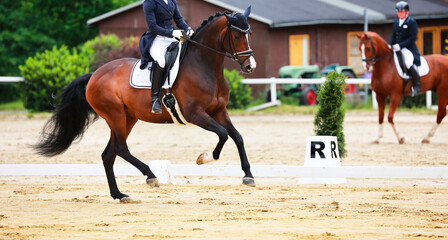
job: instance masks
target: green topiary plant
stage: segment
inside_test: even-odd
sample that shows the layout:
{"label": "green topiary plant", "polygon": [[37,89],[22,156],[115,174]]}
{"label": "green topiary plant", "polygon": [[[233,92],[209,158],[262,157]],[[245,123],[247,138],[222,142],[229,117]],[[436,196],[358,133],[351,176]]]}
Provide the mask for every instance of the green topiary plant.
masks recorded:
{"label": "green topiary plant", "polygon": [[89,61],[88,56],[84,55],[78,54],[76,50],[71,53],[66,46],[62,46],[59,48],[55,47],[42,53],[38,53],[33,57],[28,58],[25,63],[25,64],[19,67],[21,74],[25,81],[21,86],[21,92],[25,108],[26,108],[32,111],[45,111],[52,110],[57,103],[53,97],[59,95],[64,87],[74,79],[88,72],[89,72]]}
{"label": "green topiary plant", "polygon": [[245,109],[252,99],[251,94],[251,88],[244,84],[242,82],[243,77],[239,74],[237,70],[228,71],[227,69],[224,69],[224,76],[226,79],[230,87],[230,94],[229,101],[227,107],[229,109]]}
{"label": "green topiary plant", "polygon": [[317,96],[319,108],[314,120],[314,131],[316,135],[320,135],[337,136],[338,142],[339,154],[341,158],[346,156],[345,141],[343,130],[343,124],[345,115],[345,111],[342,107],[345,98],[344,87],[346,78],[343,74],[339,74],[333,71],[327,75],[327,80],[322,85],[319,91],[318,98]]}
{"label": "green topiary plant", "polygon": [[120,58],[127,57],[140,58],[139,39],[138,37],[131,37],[120,39],[117,35],[113,34],[109,34],[107,35],[100,35],[91,40],[84,43],[80,48],[81,54],[89,56],[90,62],[90,70],[93,72],[104,64],[113,60]]}

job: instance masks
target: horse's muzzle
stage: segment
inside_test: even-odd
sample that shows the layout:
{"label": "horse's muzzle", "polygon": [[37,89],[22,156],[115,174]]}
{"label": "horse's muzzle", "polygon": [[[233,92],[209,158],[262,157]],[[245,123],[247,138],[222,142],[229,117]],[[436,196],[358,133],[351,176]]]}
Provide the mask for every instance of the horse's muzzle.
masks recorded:
{"label": "horse's muzzle", "polygon": [[242,71],[245,73],[252,73],[256,68],[256,62],[253,56],[250,56],[248,60],[250,61],[245,61],[241,66]]}

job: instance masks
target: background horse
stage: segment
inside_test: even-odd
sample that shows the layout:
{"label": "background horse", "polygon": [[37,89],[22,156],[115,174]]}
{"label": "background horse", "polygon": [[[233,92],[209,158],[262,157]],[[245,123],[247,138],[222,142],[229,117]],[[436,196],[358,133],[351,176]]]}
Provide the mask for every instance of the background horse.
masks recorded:
{"label": "background horse", "polygon": [[[64,152],[76,138],[80,138],[91,122],[100,116],[106,121],[110,129],[110,140],[101,156],[103,161],[110,191],[112,197],[121,201],[129,201],[131,197],[120,192],[117,186],[113,169],[113,165],[117,155],[129,162],[147,176],[147,184],[153,187],[158,187],[158,182],[148,165],[140,161],[130,153],[126,141],[133,127],[138,120],[155,123],[174,123],[166,109],[160,114],[156,115],[151,113],[151,95],[149,89],[138,89],[131,87],[129,82],[131,70],[138,59],[129,59],[116,60],[105,64],[92,74],[87,74],[74,80],[66,87],[61,95],[63,100],[57,107],[54,114],[44,127],[41,140],[36,146],[39,153],[48,156],[53,156]],[[249,44],[249,35],[230,29],[229,18],[237,16],[247,22],[247,18],[250,12],[246,11],[244,15],[237,13],[231,15],[223,14],[218,14],[203,22],[202,26],[198,28],[188,47],[180,67],[177,79],[173,85],[172,90],[178,101],[185,120],[206,130],[214,132],[218,135],[219,140],[212,154],[213,159],[207,154],[201,154],[198,160],[198,164],[204,163],[214,160],[218,160],[224,144],[229,136],[233,139],[237,146],[244,174],[243,183],[251,186],[255,185],[246,154],[242,137],[232,124],[226,109],[229,98],[229,86],[223,75],[223,64],[225,55],[240,63],[243,72],[250,73],[255,69],[255,62]]]}
{"label": "background horse", "polygon": [[[379,143],[379,139],[383,136],[383,125],[384,113],[386,102],[386,97],[390,98],[388,121],[391,125],[395,133],[400,144],[405,143],[405,138],[401,136],[393,121],[394,114],[403,95],[403,90],[408,97],[411,87],[411,83],[405,86],[395,67],[393,52],[388,46],[388,43],[377,34],[373,32],[368,32],[357,36],[360,40],[359,48],[362,53],[363,62],[363,66],[366,71],[372,72],[371,84],[373,92],[375,91],[378,104],[379,120],[379,132],[377,138],[373,139],[373,143]],[[424,57],[428,63],[429,67],[429,73],[421,78],[421,88],[423,93],[429,90],[437,92],[438,98],[438,109],[436,122],[422,141],[422,143],[428,143],[446,114],[446,108],[448,101],[448,57],[441,55],[428,55]]]}

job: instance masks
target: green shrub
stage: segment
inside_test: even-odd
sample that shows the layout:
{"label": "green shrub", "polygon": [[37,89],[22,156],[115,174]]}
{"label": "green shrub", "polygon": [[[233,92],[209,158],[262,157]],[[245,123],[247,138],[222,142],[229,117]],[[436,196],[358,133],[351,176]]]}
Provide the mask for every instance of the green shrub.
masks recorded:
{"label": "green shrub", "polygon": [[343,124],[345,115],[345,111],[342,106],[345,99],[344,87],[346,77],[342,74],[332,71],[326,76],[327,80],[322,85],[319,91],[318,98],[319,109],[314,120],[314,131],[316,135],[336,136],[338,141],[339,154],[341,158],[346,156],[345,141],[343,130]]}
{"label": "green shrub", "polygon": [[64,87],[74,79],[88,72],[89,72],[89,63],[88,56],[78,54],[75,49],[72,53],[65,45],[59,48],[55,47],[42,53],[38,53],[33,57],[28,58],[25,63],[25,64],[19,67],[21,74],[25,81],[21,86],[21,92],[24,103],[26,109],[33,111],[45,111],[52,110],[57,103],[53,97],[59,95]]}
{"label": "green shrub", "polygon": [[227,69],[224,69],[224,76],[226,79],[230,87],[230,94],[229,101],[227,107],[229,109],[245,109],[252,99],[251,94],[251,88],[244,84],[242,82],[243,77],[239,74],[237,70],[228,71]]}
{"label": "green shrub", "polygon": [[[413,96],[404,96],[400,101],[400,107],[413,108],[426,107],[426,94],[419,94],[421,95]],[[438,98],[437,94],[434,90],[432,93],[432,104],[437,106]]]}
{"label": "green shrub", "polygon": [[0,103],[5,103],[18,100],[20,97],[20,92],[18,86],[19,84],[17,83],[13,83],[15,84],[0,84]]}
{"label": "green shrub", "polygon": [[120,39],[117,35],[113,34],[107,35],[100,35],[93,39],[88,41],[81,46],[81,54],[88,56],[90,60],[90,69],[92,72],[94,71],[106,63],[119,58],[128,57],[140,58],[139,42],[139,38],[135,37],[129,37],[124,39]]}

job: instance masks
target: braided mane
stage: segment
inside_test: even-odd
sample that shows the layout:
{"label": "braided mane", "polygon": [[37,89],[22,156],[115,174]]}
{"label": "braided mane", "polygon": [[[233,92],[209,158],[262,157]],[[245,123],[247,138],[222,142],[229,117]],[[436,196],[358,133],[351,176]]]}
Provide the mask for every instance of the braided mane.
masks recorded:
{"label": "braided mane", "polygon": [[218,12],[216,14],[211,16],[207,19],[202,22],[201,26],[199,26],[192,37],[193,38],[195,37],[197,33],[198,33],[206,27],[209,23],[213,21],[217,18],[226,15],[224,14],[229,14],[229,12],[222,13]]}

